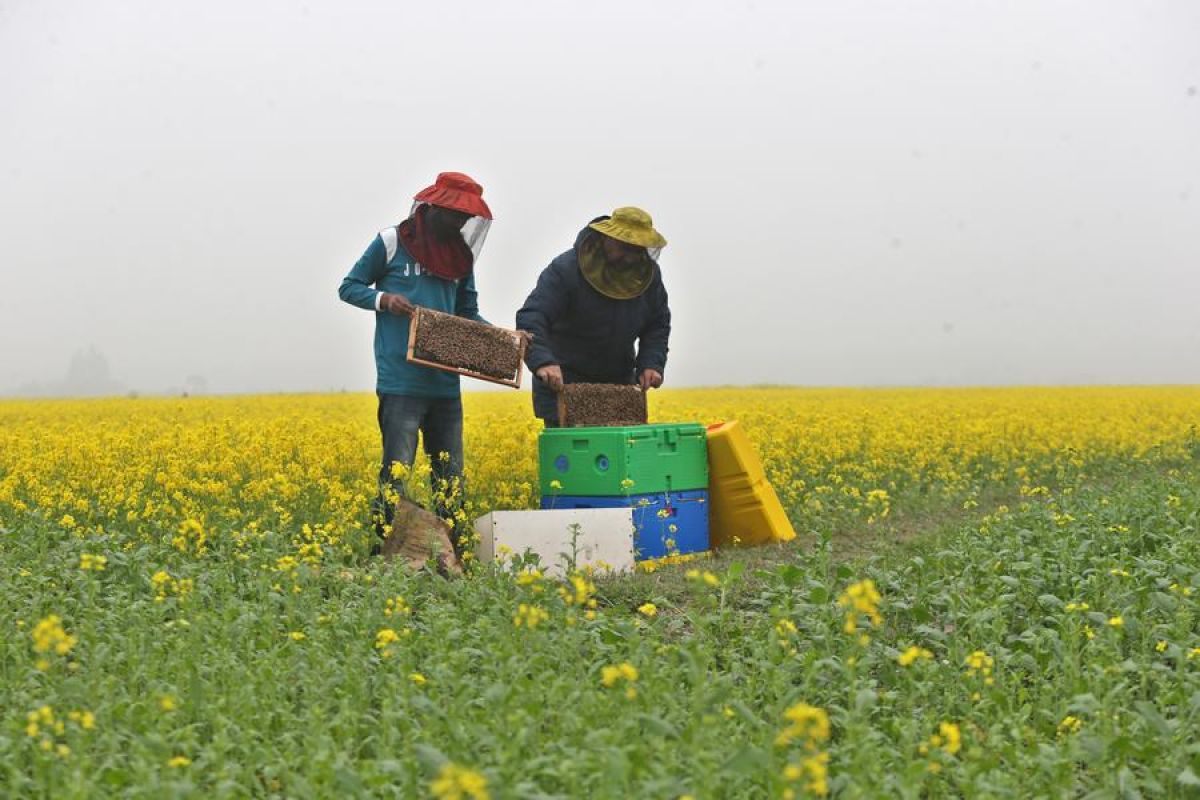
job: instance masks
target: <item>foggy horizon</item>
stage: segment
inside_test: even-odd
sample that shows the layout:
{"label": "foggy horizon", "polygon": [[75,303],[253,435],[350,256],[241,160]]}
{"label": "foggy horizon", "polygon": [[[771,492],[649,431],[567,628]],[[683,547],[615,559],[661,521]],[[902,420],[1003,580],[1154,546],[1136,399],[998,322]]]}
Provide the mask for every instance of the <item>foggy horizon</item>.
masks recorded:
{"label": "foggy horizon", "polygon": [[[1200,4],[1175,2],[794,3],[464,3],[449,11],[426,6],[314,2],[188,5],[0,2],[0,355],[0,394],[227,394],[374,390],[373,315],[339,301],[336,288],[377,232],[407,216],[414,195],[442,171],[464,171],[480,182],[495,218],[476,272],[482,316],[507,328],[542,270],[591,218],[626,204],[645,208],[669,242],[660,259],[674,317],[665,387],[762,385],[830,387],[1200,384]],[[504,390],[464,378],[463,391]]]}
{"label": "foggy horizon", "polygon": [[[74,353],[64,376],[59,379],[41,383],[34,382],[0,392],[0,399],[54,399],[124,397],[166,398],[177,397],[233,397],[245,395],[366,393],[375,392],[373,387],[321,387],[298,389],[274,389],[214,390],[209,387],[207,378],[202,375],[189,375],[182,381],[158,389],[129,387],[107,367],[107,359],[93,347]],[[852,384],[782,383],[761,382],[737,384],[725,383],[670,385],[662,388],[685,389],[722,389],[729,388],[834,390],[838,389],[893,390],[936,388],[971,390],[978,389],[1170,387],[1195,386],[1195,382],[1082,382],[1068,383],[1047,381],[1023,383],[934,383]],[[513,389],[463,377],[462,392],[503,393]],[[531,377],[527,368],[522,367],[523,372],[520,392],[527,394]],[[105,364],[105,371],[97,375],[96,364]]]}

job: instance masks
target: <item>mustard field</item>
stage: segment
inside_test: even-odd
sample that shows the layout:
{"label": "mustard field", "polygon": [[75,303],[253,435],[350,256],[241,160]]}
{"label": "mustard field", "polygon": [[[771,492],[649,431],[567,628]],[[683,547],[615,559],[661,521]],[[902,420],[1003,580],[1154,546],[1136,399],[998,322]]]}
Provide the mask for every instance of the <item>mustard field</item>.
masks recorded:
{"label": "mustard field", "polygon": [[[633,577],[575,573],[558,582],[525,558],[479,566],[461,581],[402,571],[368,555],[379,446],[373,395],[0,401],[0,797],[655,797],[1194,796],[1200,789],[1200,542],[1200,387],[1143,388],[916,390],[711,389],[652,392],[651,421],[742,422],[799,536],[789,545],[728,551]],[[493,510],[537,507],[536,422],[526,392],[466,394],[467,518]],[[422,498],[429,466],[419,461],[411,485]]]}

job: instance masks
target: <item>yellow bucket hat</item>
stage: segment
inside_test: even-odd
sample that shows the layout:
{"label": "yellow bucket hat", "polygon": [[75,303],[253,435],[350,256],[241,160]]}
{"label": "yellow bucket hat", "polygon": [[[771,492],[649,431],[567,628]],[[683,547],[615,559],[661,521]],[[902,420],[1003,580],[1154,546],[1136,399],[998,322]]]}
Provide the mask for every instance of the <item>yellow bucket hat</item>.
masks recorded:
{"label": "yellow bucket hat", "polygon": [[648,248],[663,248],[667,243],[666,239],[653,228],[651,216],[643,210],[635,207],[622,207],[614,210],[609,219],[589,224],[590,228],[625,243]]}

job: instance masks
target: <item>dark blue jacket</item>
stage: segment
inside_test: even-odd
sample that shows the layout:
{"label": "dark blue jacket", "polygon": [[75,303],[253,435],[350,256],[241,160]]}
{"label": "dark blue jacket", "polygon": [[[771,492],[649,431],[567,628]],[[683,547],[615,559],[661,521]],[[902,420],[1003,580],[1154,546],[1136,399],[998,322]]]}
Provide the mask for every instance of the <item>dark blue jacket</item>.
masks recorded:
{"label": "dark blue jacket", "polygon": [[[533,333],[534,339],[526,353],[526,364],[532,372],[545,365],[559,364],[566,383],[581,382],[633,384],[641,370],[649,368],[665,374],[670,326],[668,299],[659,267],[655,265],[653,278],[648,288],[638,297],[626,300],[612,299],[596,291],[582,275],[577,255],[581,244],[589,237],[602,235],[586,227],[580,233],[573,248],[555,258],[541,274],[536,286],[516,315],[516,328]],[[557,397],[535,376],[532,381],[534,412],[541,419],[557,420]]]}

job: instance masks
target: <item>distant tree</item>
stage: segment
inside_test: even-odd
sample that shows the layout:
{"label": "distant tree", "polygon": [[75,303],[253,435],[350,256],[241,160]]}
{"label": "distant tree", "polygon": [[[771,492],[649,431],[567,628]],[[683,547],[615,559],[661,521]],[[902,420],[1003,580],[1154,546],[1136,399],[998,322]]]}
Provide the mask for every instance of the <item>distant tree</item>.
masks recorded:
{"label": "distant tree", "polygon": [[107,358],[94,345],[85,350],[76,351],[71,358],[64,377],[60,380],[29,382],[16,387],[9,393],[21,396],[41,397],[50,396],[113,396],[125,394],[127,390],[122,383],[113,379]]}
{"label": "distant tree", "polygon": [[109,363],[106,357],[93,345],[85,351],[78,351],[72,356],[66,375],[54,394],[77,396],[116,395],[124,393],[124,387],[112,378]]}
{"label": "distant tree", "polygon": [[200,395],[207,394],[208,390],[208,383],[206,378],[202,375],[192,374],[185,379],[184,386],[184,392],[189,395]]}

